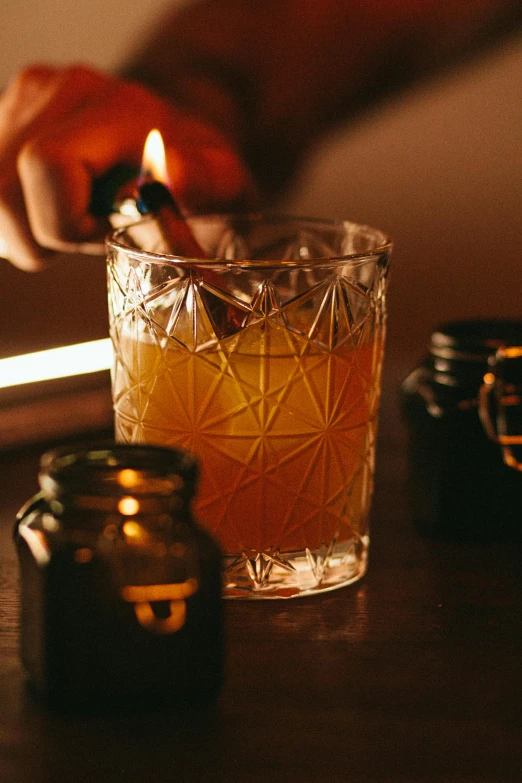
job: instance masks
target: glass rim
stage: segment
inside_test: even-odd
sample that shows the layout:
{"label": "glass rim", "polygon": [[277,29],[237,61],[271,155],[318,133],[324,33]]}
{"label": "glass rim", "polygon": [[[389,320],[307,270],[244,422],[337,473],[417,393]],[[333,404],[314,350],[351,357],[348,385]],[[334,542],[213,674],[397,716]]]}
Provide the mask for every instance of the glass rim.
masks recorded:
{"label": "glass rim", "polygon": [[389,255],[393,247],[392,239],[384,232],[371,226],[341,219],[310,217],[281,213],[230,213],[211,212],[188,214],[186,219],[214,219],[227,217],[260,222],[292,222],[335,228],[347,227],[373,234],[379,242],[373,250],[357,253],[298,259],[252,259],[196,258],[182,255],[157,253],[137,248],[120,240],[129,229],[155,219],[152,215],[119,228],[106,238],[106,248],[117,251],[123,251],[129,256],[142,261],[173,266],[206,267],[245,269],[257,269],[261,270],[298,268],[305,269],[311,266],[324,268],[337,266],[341,263],[357,266],[380,256]]}

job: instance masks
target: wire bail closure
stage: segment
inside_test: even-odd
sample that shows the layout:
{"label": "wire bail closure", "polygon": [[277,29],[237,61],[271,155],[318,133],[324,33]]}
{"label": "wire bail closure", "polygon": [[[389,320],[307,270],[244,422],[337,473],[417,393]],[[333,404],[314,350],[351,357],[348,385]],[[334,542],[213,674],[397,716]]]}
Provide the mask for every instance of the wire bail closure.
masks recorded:
{"label": "wire bail closure", "polygon": [[522,345],[512,347],[500,347],[490,362],[491,370],[485,374],[479,392],[478,406],[480,419],[486,433],[490,439],[501,446],[504,461],[509,467],[522,472],[522,462],[515,453],[514,447],[522,446]]}

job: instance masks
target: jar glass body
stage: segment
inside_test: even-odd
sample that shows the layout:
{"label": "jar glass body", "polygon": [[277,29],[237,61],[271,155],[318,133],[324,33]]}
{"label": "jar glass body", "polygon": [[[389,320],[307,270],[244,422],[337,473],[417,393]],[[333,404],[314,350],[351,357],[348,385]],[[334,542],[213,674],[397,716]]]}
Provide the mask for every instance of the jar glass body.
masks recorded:
{"label": "jar glass body", "polygon": [[21,603],[21,657],[29,682],[37,692],[58,706],[108,708],[120,704],[174,705],[213,698],[222,680],[223,654],[220,551],[213,539],[191,518],[190,501],[196,477],[195,463],[178,451],[142,447],[100,446],[72,451],[65,450],[42,457],[41,490],[19,513],[14,535],[20,564]]}
{"label": "jar glass body", "polygon": [[483,377],[488,371],[490,359],[500,345],[522,342],[522,323],[510,321],[464,321],[445,325],[433,334],[429,356],[405,379],[401,389],[401,406],[408,433],[408,485],[413,519],[421,533],[428,536],[461,540],[502,538],[518,534],[521,526],[522,492],[522,475],[505,464],[499,444],[488,438],[479,415],[478,396]]}

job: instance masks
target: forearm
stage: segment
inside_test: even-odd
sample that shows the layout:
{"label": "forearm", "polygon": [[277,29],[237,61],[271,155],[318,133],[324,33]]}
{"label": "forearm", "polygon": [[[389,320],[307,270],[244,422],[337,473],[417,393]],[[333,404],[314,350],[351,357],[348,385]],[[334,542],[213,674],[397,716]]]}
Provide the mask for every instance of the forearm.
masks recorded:
{"label": "forearm", "polygon": [[174,15],[128,71],[168,98],[177,101],[215,125],[232,138],[247,159],[262,186],[269,187],[282,183],[309,142],[336,121],[349,116],[383,95],[463,56],[522,23],[521,3],[506,0],[336,0],[203,0]]}

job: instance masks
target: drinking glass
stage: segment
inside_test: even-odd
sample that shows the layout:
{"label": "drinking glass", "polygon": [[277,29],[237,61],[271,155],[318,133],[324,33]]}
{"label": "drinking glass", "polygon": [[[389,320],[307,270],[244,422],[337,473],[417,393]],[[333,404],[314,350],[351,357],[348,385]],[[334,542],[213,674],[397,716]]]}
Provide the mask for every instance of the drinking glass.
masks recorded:
{"label": "drinking glass", "polygon": [[108,244],[110,330],[114,348],[113,387],[116,437],[120,442],[157,444],[184,448],[197,455],[202,469],[195,511],[202,524],[217,537],[224,553],[224,595],[239,598],[284,598],[320,593],[357,581],[366,571],[369,542],[369,516],[373,482],[376,433],[385,330],[385,298],[390,241],[381,231],[349,222],[259,215],[211,215],[190,217],[187,224],[207,257],[197,258],[169,255],[161,225],[154,218],[117,231]]}

